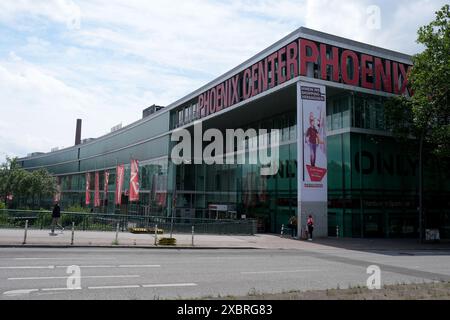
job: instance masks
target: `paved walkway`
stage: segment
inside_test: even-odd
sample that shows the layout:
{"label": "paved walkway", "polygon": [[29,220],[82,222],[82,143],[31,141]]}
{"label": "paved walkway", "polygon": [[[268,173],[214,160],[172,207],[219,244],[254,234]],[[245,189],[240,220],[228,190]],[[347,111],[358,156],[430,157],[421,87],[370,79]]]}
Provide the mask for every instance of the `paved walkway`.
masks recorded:
{"label": "paved walkway", "polygon": [[[301,241],[287,237],[283,238],[277,235],[260,234],[252,236],[222,235],[194,235],[194,248],[243,248],[266,249],[302,249],[322,251],[334,248],[339,248],[358,251],[421,250],[450,250],[450,243],[426,244],[419,244],[417,240],[403,239],[366,239],[330,238],[316,239],[312,242],[306,241]],[[111,247],[156,247],[154,235],[146,234],[134,234],[127,232],[119,232],[118,237],[118,245],[113,244],[116,236],[115,232],[79,231],[74,232],[74,246]],[[67,230],[62,233],[58,231],[53,237],[48,230],[28,230],[26,246],[71,246],[71,231]],[[0,229],[0,246],[22,246],[24,238],[24,229]],[[177,242],[176,248],[192,248],[192,234],[173,234]],[[169,237],[169,234],[158,235],[158,238]]]}

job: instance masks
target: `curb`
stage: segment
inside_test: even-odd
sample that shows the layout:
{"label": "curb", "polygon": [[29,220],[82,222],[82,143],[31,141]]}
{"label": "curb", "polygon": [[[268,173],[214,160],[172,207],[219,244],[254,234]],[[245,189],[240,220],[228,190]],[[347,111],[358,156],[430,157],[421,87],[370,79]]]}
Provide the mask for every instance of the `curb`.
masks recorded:
{"label": "curb", "polygon": [[261,248],[253,247],[217,247],[195,246],[166,246],[158,245],[160,246],[124,245],[22,245],[16,244],[18,245],[0,245],[0,248],[49,248],[53,249],[62,248],[104,248],[117,249],[164,249],[187,250],[229,250],[233,249],[248,250],[258,250]]}

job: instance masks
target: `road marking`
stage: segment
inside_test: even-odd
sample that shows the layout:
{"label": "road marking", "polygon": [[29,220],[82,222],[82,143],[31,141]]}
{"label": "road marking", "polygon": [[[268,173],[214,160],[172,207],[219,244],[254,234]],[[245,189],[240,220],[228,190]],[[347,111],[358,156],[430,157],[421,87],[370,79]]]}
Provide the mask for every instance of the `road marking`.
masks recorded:
{"label": "road marking", "polygon": [[[88,265],[86,266],[78,266],[81,268],[114,268],[118,266],[110,265]],[[67,268],[70,266],[56,266],[56,268]]]}
{"label": "road marking", "polygon": [[[88,265],[84,266],[78,266],[81,268],[157,268],[162,267],[159,265]],[[68,266],[56,266],[56,268],[66,268],[70,266]]]}
{"label": "road marking", "polygon": [[[135,285],[131,285],[109,286],[95,286],[87,287],[87,289],[92,290],[120,289],[146,288],[154,288],[177,287],[188,287],[197,286],[197,283],[174,283],[170,284],[157,284]],[[26,289],[9,291],[2,293],[5,295],[11,295],[9,296],[17,295],[30,294],[34,292],[38,292],[40,291],[44,292],[59,291],[65,291],[82,290],[82,288],[77,289],[65,288],[44,288],[42,289]]]}
{"label": "road marking", "polygon": [[140,288],[140,285],[124,285],[122,286],[105,286],[93,287],[89,287],[87,288],[93,290],[104,289],[116,289],[133,288]]}
{"label": "road marking", "polygon": [[81,290],[81,288],[77,289],[73,288],[43,288],[45,289],[40,289],[40,290],[45,292],[46,291],[66,291]]}
{"label": "road marking", "polygon": [[39,289],[20,289],[22,290],[17,290],[9,291],[2,293],[5,295],[19,295],[30,294],[30,293],[39,291]]}
{"label": "road marking", "polygon": [[34,258],[13,258],[11,259],[18,260],[112,260],[116,258],[97,258],[91,257],[93,258],[81,257],[69,257],[65,258],[59,257],[58,258],[54,257],[55,258],[47,257],[38,257]]}
{"label": "road marking", "polygon": [[12,266],[8,267],[0,267],[0,269],[53,269],[56,267],[54,266]]}
{"label": "road marking", "polygon": [[167,287],[184,287],[197,286],[197,284],[195,283],[177,283],[173,284],[152,284],[142,285],[143,288],[150,288]]}
{"label": "road marking", "polygon": [[264,274],[283,273],[292,273],[305,272],[320,271],[322,270],[312,269],[303,269],[299,270],[283,270],[265,271],[259,271],[245,272],[241,272],[241,274]]}
{"label": "road marking", "polygon": [[93,287],[89,287],[87,288],[92,290],[105,289],[113,289],[132,288],[141,288],[139,287],[146,288],[155,288],[162,287],[160,288],[167,287],[184,287],[197,286],[197,284],[195,283],[174,283],[170,284],[154,284],[138,285],[134,285],[114,286],[105,286]]}
{"label": "road marking", "polygon": [[119,268],[138,268],[142,267],[143,268],[148,268],[146,267],[151,268],[158,268],[162,266],[159,265],[119,265]]}
{"label": "road marking", "polygon": [[[162,266],[160,265],[86,265],[82,266],[78,266],[81,268],[158,268]],[[0,269],[48,269],[63,268],[67,268],[70,266],[58,266],[50,265],[48,266],[16,266],[0,267]]]}
{"label": "road marking", "polygon": [[[69,277],[67,276],[63,276],[59,277],[33,277],[13,278],[8,278],[8,280],[42,280],[61,279],[66,279]],[[139,275],[106,275],[104,276],[82,276],[81,279],[92,278],[136,278],[141,276]]]}

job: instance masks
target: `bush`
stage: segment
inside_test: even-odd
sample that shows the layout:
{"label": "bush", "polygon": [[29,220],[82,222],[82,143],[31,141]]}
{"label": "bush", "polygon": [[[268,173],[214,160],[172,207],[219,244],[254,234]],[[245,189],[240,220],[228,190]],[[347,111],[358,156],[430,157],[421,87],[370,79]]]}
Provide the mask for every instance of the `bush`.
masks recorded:
{"label": "bush", "polygon": [[74,206],[70,206],[65,210],[63,210],[67,212],[82,213],[89,213],[90,211],[90,209],[88,208],[84,208],[79,205],[72,205]]}
{"label": "bush", "polygon": [[9,223],[8,214],[5,212],[0,212],[0,226],[9,226],[10,222]]}
{"label": "bush", "polygon": [[160,245],[164,245],[169,246],[176,245],[176,239],[174,238],[162,238],[158,240],[158,244]]}
{"label": "bush", "polygon": [[6,209],[6,206],[4,202],[2,201],[0,201],[0,210]]}
{"label": "bush", "polygon": [[35,221],[35,226],[38,226],[42,228],[45,227],[50,226],[52,221],[52,216],[50,212],[46,211],[45,211],[41,209],[38,213],[37,216],[36,223]]}
{"label": "bush", "polygon": [[72,222],[75,222],[75,226],[78,226],[83,224],[83,222],[86,218],[81,215],[75,214],[66,214],[62,213],[61,216],[61,225],[66,226],[72,226]]}

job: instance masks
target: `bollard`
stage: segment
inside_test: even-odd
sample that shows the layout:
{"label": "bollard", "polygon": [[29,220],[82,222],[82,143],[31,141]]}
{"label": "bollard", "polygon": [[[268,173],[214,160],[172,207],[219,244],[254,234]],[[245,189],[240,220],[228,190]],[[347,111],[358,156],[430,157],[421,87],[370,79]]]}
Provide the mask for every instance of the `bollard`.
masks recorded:
{"label": "bollard", "polygon": [[284,224],[282,224],[281,229],[281,237],[285,236],[284,235]]}
{"label": "bollard", "polygon": [[192,246],[194,246],[194,226],[192,226]]}
{"label": "bollard", "polygon": [[336,238],[339,238],[339,227],[337,224],[336,229]]}
{"label": "bollard", "polygon": [[25,222],[25,227],[24,236],[23,245],[27,244],[26,243],[27,237],[28,221],[27,219]]}
{"label": "bollard", "polygon": [[74,243],[74,234],[75,222],[72,222],[72,228],[71,241],[71,245],[75,244]]}
{"label": "bollard", "polygon": [[118,236],[120,224],[118,223],[117,222],[116,231],[115,243],[117,246],[118,242]]}
{"label": "bollard", "polygon": [[159,225],[155,224],[155,236],[154,243],[155,247],[157,244],[157,234],[158,226]]}

